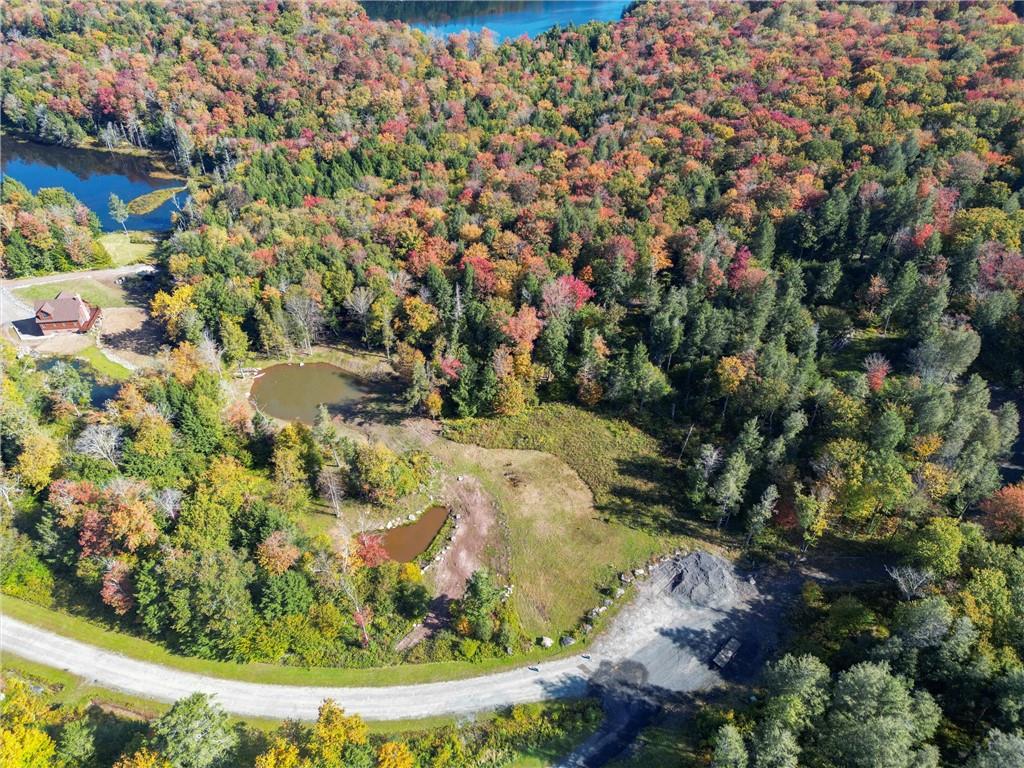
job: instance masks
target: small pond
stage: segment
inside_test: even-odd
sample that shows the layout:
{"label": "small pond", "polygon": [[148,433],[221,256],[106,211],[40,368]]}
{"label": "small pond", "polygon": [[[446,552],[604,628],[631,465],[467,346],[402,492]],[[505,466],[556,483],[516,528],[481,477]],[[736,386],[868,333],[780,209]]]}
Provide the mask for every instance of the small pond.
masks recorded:
{"label": "small pond", "polygon": [[120,383],[106,379],[98,379],[95,373],[89,364],[79,359],[68,359],[60,357],[47,357],[38,361],[37,366],[40,371],[48,372],[59,361],[68,363],[79,372],[90,389],[90,394],[89,398],[91,407],[98,409],[102,408],[112,399],[116,396],[120,388]]}
{"label": "small pond", "polygon": [[495,0],[436,2],[413,0],[388,1],[384,0],[363,0],[362,4],[371,19],[403,21],[430,34],[445,36],[466,31],[477,32],[485,28],[491,30],[497,40],[508,38],[514,39],[522,35],[536,36],[555,26],[581,25],[591,21],[611,21],[620,19],[624,9],[630,5],[629,0]]}
{"label": "small pond", "polygon": [[[104,231],[120,230],[121,226],[109,216],[109,197],[112,192],[126,202],[154,190],[181,186],[183,182],[159,171],[150,158],[113,152],[40,144],[4,136],[2,141],[2,173],[22,183],[35,195],[41,188],[62,187],[71,193],[98,216]],[[170,228],[173,203],[169,200],[149,213],[129,216],[125,224],[130,230],[162,230]],[[179,196],[179,204],[185,201]]]}
{"label": "small pond", "polygon": [[250,395],[252,402],[266,415],[288,421],[299,421],[309,424],[314,422],[320,405],[325,404],[331,413],[339,413],[367,397],[373,391],[369,383],[333,365],[326,363],[307,363],[303,364],[279,364],[264,369],[253,384]]}
{"label": "small pond", "polygon": [[383,546],[392,560],[399,562],[411,562],[427,549],[445,524],[450,512],[445,506],[430,506],[415,522],[380,532]]}

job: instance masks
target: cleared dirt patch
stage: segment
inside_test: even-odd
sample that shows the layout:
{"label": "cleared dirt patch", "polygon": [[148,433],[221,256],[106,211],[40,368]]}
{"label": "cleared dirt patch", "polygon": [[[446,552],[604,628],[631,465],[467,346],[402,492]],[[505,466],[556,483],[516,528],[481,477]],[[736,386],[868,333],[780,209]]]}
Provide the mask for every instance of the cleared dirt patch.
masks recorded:
{"label": "cleared dirt patch", "polygon": [[145,309],[138,307],[123,307],[104,310],[101,328],[103,346],[113,351],[116,356],[125,360],[136,367],[148,367],[154,365],[154,356],[164,343],[163,332],[158,323],[151,319]]}

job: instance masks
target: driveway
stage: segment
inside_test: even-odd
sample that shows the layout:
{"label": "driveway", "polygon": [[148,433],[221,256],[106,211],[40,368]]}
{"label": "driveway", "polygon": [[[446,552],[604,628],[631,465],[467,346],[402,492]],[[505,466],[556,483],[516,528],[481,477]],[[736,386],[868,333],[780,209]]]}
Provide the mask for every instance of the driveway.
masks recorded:
{"label": "driveway", "polygon": [[534,670],[522,668],[455,681],[381,687],[334,687],[292,686],[252,683],[189,673],[111,653],[4,616],[0,628],[0,650],[77,675],[97,685],[138,696],[170,702],[197,691],[211,694],[229,713],[277,719],[314,719],[321,702],[327,697],[369,720],[415,719],[445,714],[462,715],[545,699],[581,697],[594,690],[642,690],[651,695],[711,688],[723,680],[708,662],[726,638],[736,634],[757,645],[757,638],[770,636],[773,629],[764,625],[768,615],[758,608],[765,599],[753,584],[740,581],[728,600],[702,605],[675,591],[674,581],[680,569],[680,561],[667,560],[657,567],[589,653],[542,663]]}
{"label": "driveway", "polygon": [[135,264],[122,267],[58,273],[41,276],[33,276],[9,280],[0,280],[0,326],[34,317],[34,308],[13,294],[15,290],[31,286],[53,284],[90,278],[97,279],[106,279],[149,272],[155,269],[150,265]]}

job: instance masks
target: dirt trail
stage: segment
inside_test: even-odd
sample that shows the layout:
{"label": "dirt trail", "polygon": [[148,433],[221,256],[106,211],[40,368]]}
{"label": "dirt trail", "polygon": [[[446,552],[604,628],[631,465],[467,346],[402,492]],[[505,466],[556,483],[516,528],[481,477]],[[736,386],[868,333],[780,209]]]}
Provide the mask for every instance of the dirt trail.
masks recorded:
{"label": "dirt trail", "polygon": [[[435,596],[425,620],[399,641],[395,648],[400,651],[408,650],[448,622],[450,601],[463,597],[469,579],[474,572],[488,565],[488,548],[496,538],[499,520],[496,502],[486,492],[478,479],[468,474],[446,478],[440,499],[441,503],[448,507],[455,520],[451,541],[437,560],[429,566],[428,574]],[[425,419],[410,419],[403,425],[423,442],[424,446],[434,454],[446,447],[445,442],[437,433],[437,426]]]}

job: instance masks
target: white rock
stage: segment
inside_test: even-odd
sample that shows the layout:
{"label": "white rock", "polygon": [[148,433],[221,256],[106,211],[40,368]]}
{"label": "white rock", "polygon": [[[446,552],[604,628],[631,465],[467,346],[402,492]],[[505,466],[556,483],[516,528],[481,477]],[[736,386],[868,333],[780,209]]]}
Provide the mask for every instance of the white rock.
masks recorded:
{"label": "white rock", "polygon": [[549,648],[553,646],[554,642],[550,637],[542,636],[540,639],[540,645],[545,648]]}

